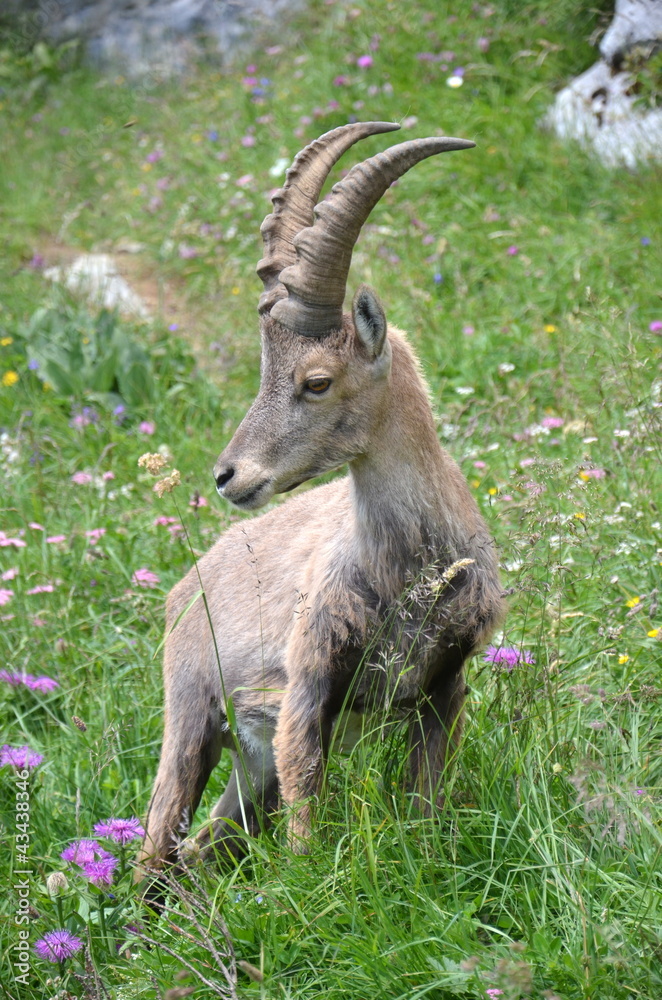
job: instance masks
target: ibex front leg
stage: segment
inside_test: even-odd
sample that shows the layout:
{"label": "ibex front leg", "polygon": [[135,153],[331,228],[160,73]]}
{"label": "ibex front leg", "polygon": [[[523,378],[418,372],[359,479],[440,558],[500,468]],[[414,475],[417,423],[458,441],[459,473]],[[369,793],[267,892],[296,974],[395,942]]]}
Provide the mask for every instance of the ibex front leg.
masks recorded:
{"label": "ibex front leg", "polygon": [[288,688],[282,705],[274,741],[275,760],[283,802],[291,810],[288,822],[288,838],[292,849],[298,853],[306,853],[311,831],[311,798],[319,794],[322,783],[325,755],[329,740],[332,720],[329,705],[329,678],[298,678]]}
{"label": "ibex front leg", "polygon": [[422,698],[410,727],[409,740],[409,759],[410,787],[421,810],[426,815],[430,815],[443,800],[443,775],[450,756],[459,745],[464,717],[463,709],[466,692],[464,674],[461,662],[441,674],[435,681],[430,691]]}
{"label": "ibex front leg", "polygon": [[180,691],[177,697],[169,697],[166,706],[165,727],[161,758],[146,822],[146,834],[138,860],[148,868],[161,868],[178,860],[178,850],[181,840],[187,835],[191,820],[212,771],[219,761],[222,749],[222,717],[217,697],[209,689],[208,685],[191,683],[187,688],[186,696]]}

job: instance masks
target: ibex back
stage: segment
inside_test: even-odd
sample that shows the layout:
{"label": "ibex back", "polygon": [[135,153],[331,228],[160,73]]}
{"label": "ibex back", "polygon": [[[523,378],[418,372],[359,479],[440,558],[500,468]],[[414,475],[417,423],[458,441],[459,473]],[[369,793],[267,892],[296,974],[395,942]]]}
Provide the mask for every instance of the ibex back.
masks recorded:
{"label": "ibex back", "polygon": [[[236,852],[240,847],[237,826],[254,832],[280,799],[288,810],[290,842],[295,849],[306,850],[310,832],[310,803],[321,787],[324,760],[334,719],[344,706],[360,711],[378,704],[391,718],[400,709],[409,713],[409,787],[425,810],[434,809],[449,748],[460,738],[465,687],[462,664],[492,632],[503,611],[494,544],[457,465],[439,444],[428,394],[416,359],[402,332],[388,326],[376,294],[364,285],[355,294],[351,315],[341,312],[352,250],[366,217],[390,184],[417,162],[435,153],[473,146],[471,142],[445,137],[404,142],[355,166],[317,207],[324,179],[341,154],[360,138],[399,127],[389,123],[358,123],[336,128],[299,153],[261,229],[267,253],[257,268],[266,288],[260,300],[262,349],[261,386],[257,397],[213,471],[219,494],[243,510],[253,510],[314,477],[348,463],[349,475],[296,496],[260,517],[233,525],[168,596],[164,675],[166,700],[163,750],[149,811],[141,861],[156,868],[174,861],[211,772],[226,747],[235,761],[228,784],[196,844]],[[207,598],[194,600],[201,581]]]}

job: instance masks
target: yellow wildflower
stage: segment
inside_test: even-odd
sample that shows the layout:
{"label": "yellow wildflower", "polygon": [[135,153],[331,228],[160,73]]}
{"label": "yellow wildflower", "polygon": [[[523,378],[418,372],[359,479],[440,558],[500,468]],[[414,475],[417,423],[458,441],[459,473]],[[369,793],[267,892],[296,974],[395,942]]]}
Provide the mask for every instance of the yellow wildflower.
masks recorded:
{"label": "yellow wildflower", "polygon": [[623,665],[629,661],[629,655],[625,654],[621,654],[618,659],[618,661],[619,665]]}
{"label": "yellow wildflower", "polygon": [[630,599],[626,602],[625,606],[629,608],[633,608],[639,604],[641,600],[638,596]]}
{"label": "yellow wildflower", "polygon": [[657,638],[660,632],[660,628],[657,628],[650,630],[647,632],[647,636],[651,638]]}
{"label": "yellow wildflower", "polygon": [[549,334],[553,333],[557,331],[557,327],[555,325],[551,324],[546,324],[544,328],[545,332]]}
{"label": "yellow wildflower", "polygon": [[586,516],[583,512],[575,512],[574,517],[581,520],[585,520]]}
{"label": "yellow wildflower", "polygon": [[0,346],[8,346],[12,344],[13,342],[13,338],[11,337],[3,337],[0,341]]}
{"label": "yellow wildflower", "polygon": [[495,496],[498,492],[497,488],[491,487],[493,488],[489,488],[488,493],[491,496]]}
{"label": "yellow wildflower", "polygon": [[2,379],[2,385],[6,387],[10,387],[14,385],[18,382],[19,378],[18,373],[12,370],[8,370],[3,374]]}
{"label": "yellow wildflower", "polygon": [[241,290],[238,286],[234,286],[231,291],[233,296],[234,295],[239,295]]}

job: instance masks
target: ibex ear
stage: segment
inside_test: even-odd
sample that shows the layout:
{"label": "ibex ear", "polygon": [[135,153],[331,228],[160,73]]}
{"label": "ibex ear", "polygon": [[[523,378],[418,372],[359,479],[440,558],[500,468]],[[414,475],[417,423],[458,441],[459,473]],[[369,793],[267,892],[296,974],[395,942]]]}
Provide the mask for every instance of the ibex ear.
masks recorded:
{"label": "ibex ear", "polygon": [[381,354],[386,336],[387,326],[384,311],[374,291],[366,285],[361,285],[355,294],[352,307],[352,312],[355,329],[358,336],[373,360]]}

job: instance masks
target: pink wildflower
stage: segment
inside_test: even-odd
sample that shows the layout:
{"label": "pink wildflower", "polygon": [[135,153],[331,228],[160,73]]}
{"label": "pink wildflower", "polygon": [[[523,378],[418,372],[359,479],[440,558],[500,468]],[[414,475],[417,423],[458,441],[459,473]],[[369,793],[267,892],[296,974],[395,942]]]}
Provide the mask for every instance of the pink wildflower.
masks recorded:
{"label": "pink wildflower", "polygon": [[496,988],[491,988],[486,990],[486,996],[492,1000],[496,1000],[496,998],[504,995],[503,990]]}
{"label": "pink wildflower", "polygon": [[55,544],[63,542],[66,540],[66,535],[62,534],[60,535],[55,535],[46,537],[45,541],[50,544]]}
{"label": "pink wildflower", "polygon": [[658,333],[662,333],[662,321],[656,320],[657,321],[652,321],[649,325],[650,332]]}
{"label": "pink wildflower", "polygon": [[148,421],[142,421],[139,425],[138,429],[140,433],[150,436],[154,434],[156,429],[156,425],[152,422]]}
{"label": "pink wildflower", "polygon": [[144,567],[136,570],[132,576],[132,584],[146,588],[152,588],[160,583],[160,577],[156,574]]}
{"label": "pink wildflower", "polygon": [[79,485],[85,485],[91,483],[93,478],[91,474],[84,472],[80,471],[75,473],[71,477],[71,481]]}
{"label": "pink wildflower", "polygon": [[512,245],[507,248],[507,249],[506,253],[511,256],[514,256],[519,254],[519,249],[516,245]]}
{"label": "pink wildflower", "polygon": [[28,527],[34,530],[45,531],[44,527],[40,524],[36,522],[29,522]]}
{"label": "pink wildflower", "polygon": [[0,749],[0,767],[11,766],[19,769],[32,768],[36,767],[43,761],[44,756],[32,751],[28,744],[16,748],[9,745],[3,745]]}
{"label": "pink wildflower", "polygon": [[26,595],[32,595],[42,593],[49,593],[54,591],[54,584],[44,584],[42,585],[38,585],[26,591]]}
{"label": "pink wildflower", "polygon": [[129,819],[110,818],[105,821],[95,824],[94,831],[97,836],[106,837],[118,843],[123,845],[134,839],[142,838],[145,832],[140,822],[135,816]]}
{"label": "pink wildflower", "polygon": [[26,546],[26,542],[19,538],[12,538],[8,537],[4,531],[0,531],[0,547],[7,547],[12,546],[16,548]]}
{"label": "pink wildflower", "polygon": [[491,645],[486,648],[484,656],[484,661],[500,667],[509,672],[513,670],[516,666],[523,663],[531,665],[535,663],[535,659],[529,650],[523,650],[513,647],[497,647]]}
{"label": "pink wildflower", "polygon": [[581,473],[582,478],[587,478],[600,479],[605,478],[606,474],[605,470],[601,468],[593,468],[589,469],[584,469]]}
{"label": "pink wildflower", "polygon": [[80,867],[97,859],[105,859],[113,856],[94,839],[82,839],[77,841],[73,841],[59,856],[64,860],[76,864]]}
{"label": "pink wildflower", "polygon": [[357,58],[357,66],[364,69],[372,67],[373,63],[373,59],[371,55],[363,55]]}
{"label": "pink wildflower", "polygon": [[195,495],[189,503],[189,507],[190,506],[195,508],[208,506],[208,501],[205,497],[200,495]]}
{"label": "pink wildflower", "polygon": [[548,416],[543,418],[540,422],[541,426],[548,429],[554,429],[562,427],[564,423],[563,419],[559,417],[552,416]]}
{"label": "pink wildflower", "polygon": [[14,595],[14,591],[10,589],[6,588],[0,588],[0,607],[8,603]]}
{"label": "pink wildflower", "polygon": [[48,932],[40,939],[35,942],[34,949],[39,957],[49,962],[60,963],[71,957],[83,948],[83,942],[67,930],[56,930]]}
{"label": "pink wildflower", "polygon": [[177,518],[163,515],[156,518],[153,522],[154,526],[166,526],[177,522]]}
{"label": "pink wildflower", "polygon": [[105,481],[114,480],[115,478],[115,474],[111,471],[107,471],[102,474],[102,479]]}
{"label": "pink wildflower", "polygon": [[18,686],[23,685],[32,690],[43,692],[49,692],[60,686],[59,683],[55,680],[46,676],[34,677],[32,674],[11,672],[3,669],[0,673],[0,681],[7,683],[13,686]]}
{"label": "pink wildflower", "polygon": [[3,572],[0,578],[4,581],[10,581],[18,575],[19,571],[17,567],[13,567]]}
{"label": "pink wildflower", "polygon": [[118,859],[109,854],[108,856],[99,860],[86,861],[82,865],[82,872],[92,884],[97,885],[105,884],[111,886],[113,879],[114,871],[118,864]]}
{"label": "pink wildflower", "polygon": [[91,545],[96,545],[101,538],[106,532],[106,528],[98,528],[85,531],[85,535],[89,540]]}

